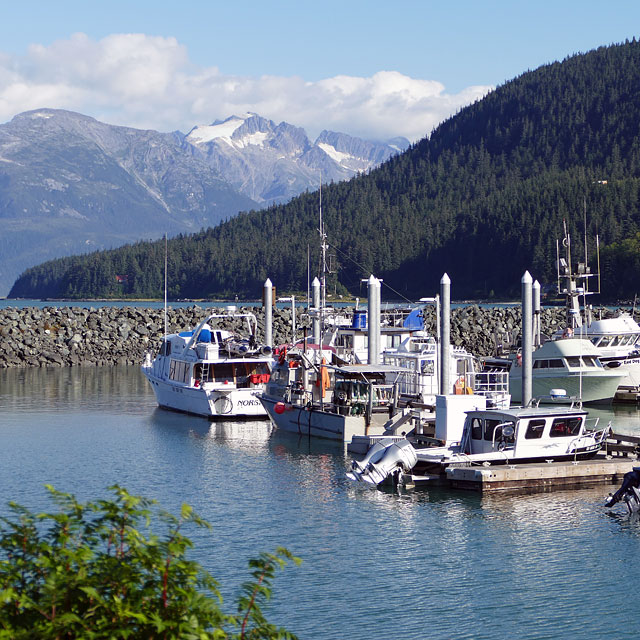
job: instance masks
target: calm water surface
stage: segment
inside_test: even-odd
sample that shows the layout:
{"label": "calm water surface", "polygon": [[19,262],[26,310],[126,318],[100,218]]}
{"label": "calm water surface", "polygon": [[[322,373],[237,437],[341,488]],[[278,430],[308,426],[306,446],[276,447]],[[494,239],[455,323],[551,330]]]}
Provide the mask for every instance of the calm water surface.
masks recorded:
{"label": "calm water surface", "polygon": [[[400,495],[352,487],[344,478],[349,459],[339,445],[273,433],[268,422],[216,423],[159,410],[145,380],[135,367],[54,370],[13,370],[0,372],[0,503],[13,499],[33,509],[50,508],[43,485],[47,482],[84,500],[107,496],[106,487],[117,482],[132,492],[155,498],[173,513],[186,501],[213,524],[213,531],[195,533],[197,559],[221,581],[226,601],[230,604],[246,574],[246,562],[252,555],[284,545],[304,560],[302,566],[279,573],[268,617],[306,639],[580,638],[632,638],[640,626],[640,612],[632,595],[640,575],[640,522],[608,513],[601,505],[609,488],[515,497],[481,497],[473,493],[422,490]],[[634,408],[599,410],[621,432],[640,433],[640,413]]]}

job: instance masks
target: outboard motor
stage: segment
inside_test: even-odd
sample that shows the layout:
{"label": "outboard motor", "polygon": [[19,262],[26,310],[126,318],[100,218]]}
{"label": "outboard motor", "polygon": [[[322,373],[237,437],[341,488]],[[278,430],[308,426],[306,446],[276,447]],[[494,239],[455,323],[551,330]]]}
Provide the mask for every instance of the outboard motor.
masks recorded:
{"label": "outboard motor", "polygon": [[625,474],[620,489],[613,494],[611,494],[605,503],[604,507],[612,507],[621,500],[625,502],[629,513],[637,513],[640,509],[640,466],[635,466],[633,470]]}
{"label": "outboard motor", "polygon": [[414,448],[407,439],[393,442],[378,441],[371,447],[362,461],[353,460],[351,473],[346,474],[349,479],[365,483],[372,486],[377,486],[390,477],[397,481],[403,473],[408,473],[417,464],[417,456]]}

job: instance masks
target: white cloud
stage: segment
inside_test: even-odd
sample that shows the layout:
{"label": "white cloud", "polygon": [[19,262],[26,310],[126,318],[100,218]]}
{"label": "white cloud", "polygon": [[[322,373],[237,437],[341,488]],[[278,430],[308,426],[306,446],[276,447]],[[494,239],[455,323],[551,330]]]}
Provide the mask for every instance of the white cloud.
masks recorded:
{"label": "white cloud", "polygon": [[187,49],[174,38],[153,37],[142,34],[115,34],[96,41],[80,33],[47,46],[34,45],[21,57],[0,54],[0,121],[5,121],[23,111],[45,107],[70,109],[113,124],[167,131],[179,129],[185,132],[198,124],[206,124],[233,114],[252,111],[278,122],[283,120],[306,129],[311,137],[324,128],[368,138],[383,139],[402,135],[414,141],[428,134],[438,123],[464,106],[482,97],[491,87],[470,87],[457,94],[447,94],[442,83],[411,78],[394,71],[381,71],[369,78],[341,76],[310,82],[298,77],[261,76],[247,77],[224,75],[215,67],[197,67],[189,61]]}

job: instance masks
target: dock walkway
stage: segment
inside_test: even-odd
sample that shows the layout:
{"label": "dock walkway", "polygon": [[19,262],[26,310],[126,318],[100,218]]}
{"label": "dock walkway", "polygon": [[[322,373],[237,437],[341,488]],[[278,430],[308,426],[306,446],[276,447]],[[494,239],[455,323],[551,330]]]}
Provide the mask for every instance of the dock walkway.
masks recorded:
{"label": "dock walkway", "polygon": [[581,488],[602,485],[621,484],[624,474],[631,471],[636,462],[628,459],[597,459],[587,461],[542,463],[485,467],[467,467],[449,468],[446,472],[448,483],[453,488],[470,489],[482,492],[544,492],[552,490]]}

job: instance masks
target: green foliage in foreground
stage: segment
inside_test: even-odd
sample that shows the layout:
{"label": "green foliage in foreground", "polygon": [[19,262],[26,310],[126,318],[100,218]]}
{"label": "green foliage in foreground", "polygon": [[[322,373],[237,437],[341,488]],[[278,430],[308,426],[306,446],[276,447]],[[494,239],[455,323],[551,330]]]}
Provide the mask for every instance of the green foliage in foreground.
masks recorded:
{"label": "green foliage in foreground", "polygon": [[[268,622],[260,608],[270,597],[275,572],[289,561],[299,564],[300,560],[281,547],[274,554],[264,553],[249,562],[250,578],[243,586],[236,613],[224,613],[217,582],[196,562],[187,559],[186,553],[194,545],[181,529],[187,524],[210,528],[186,503],[178,517],[153,508],[155,501],[132,495],[117,485],[110,488],[116,498],[82,504],[72,495],[59,492],[47,486],[59,512],[36,514],[13,502],[9,504],[13,516],[0,518],[0,638],[23,639],[104,638],[233,639],[294,638],[292,634]],[[163,523],[165,531],[162,536],[152,534],[150,527],[152,518]]]}

